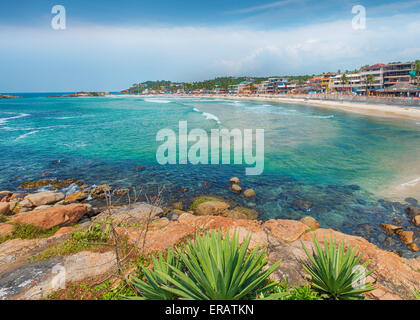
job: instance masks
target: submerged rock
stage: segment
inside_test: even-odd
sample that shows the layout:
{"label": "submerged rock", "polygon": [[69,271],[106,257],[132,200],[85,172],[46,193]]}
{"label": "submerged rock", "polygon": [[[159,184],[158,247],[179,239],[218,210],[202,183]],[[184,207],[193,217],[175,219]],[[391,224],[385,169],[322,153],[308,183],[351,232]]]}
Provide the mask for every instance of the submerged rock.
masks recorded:
{"label": "submerged rock", "polygon": [[173,202],[172,207],[175,209],[179,210],[183,210],[184,208],[183,202],[181,201],[179,201],[174,203]]}
{"label": "submerged rock", "polygon": [[420,208],[412,206],[408,206],[405,210],[406,213],[411,217],[413,217],[417,215],[420,215]]}
{"label": "submerged rock", "polygon": [[68,203],[79,202],[84,200],[89,197],[89,192],[87,191],[79,191],[74,193],[73,193],[65,197],[64,202],[64,203]]}
{"label": "submerged rock", "polygon": [[307,211],[314,205],[310,202],[311,201],[299,199],[294,202],[294,207],[300,210]]}
{"label": "submerged rock", "polygon": [[103,185],[101,185],[94,188],[90,191],[90,195],[94,198],[105,198],[105,194],[111,191],[110,187],[106,184]]}
{"label": "submerged rock", "polygon": [[242,189],[238,184],[232,184],[231,188],[232,192],[237,193],[237,194],[241,193]]}
{"label": "submerged rock", "polygon": [[39,188],[51,185],[51,189],[54,190],[65,188],[78,180],[75,178],[70,178],[68,179],[63,180],[47,179],[43,179],[31,181],[26,181],[21,184],[18,188],[23,189],[39,189]]}
{"label": "submerged rock", "polygon": [[396,232],[402,230],[402,227],[400,226],[390,225],[392,224],[381,223],[380,226],[386,233],[391,234],[396,234]]}
{"label": "submerged rock", "polygon": [[220,201],[208,201],[199,204],[194,212],[198,215],[222,215],[229,209],[230,205],[227,203]]}
{"label": "submerged rock", "polygon": [[246,198],[248,198],[256,196],[256,192],[252,189],[250,189],[252,188],[248,189],[243,192],[243,196]]}
{"label": "submerged rock", "polygon": [[235,219],[241,219],[254,220],[258,218],[258,213],[256,210],[244,207],[238,206],[233,209],[226,212],[224,216]]}
{"label": "submerged rock", "polygon": [[229,182],[232,184],[238,184],[240,183],[240,179],[237,177],[234,177],[230,178]]}

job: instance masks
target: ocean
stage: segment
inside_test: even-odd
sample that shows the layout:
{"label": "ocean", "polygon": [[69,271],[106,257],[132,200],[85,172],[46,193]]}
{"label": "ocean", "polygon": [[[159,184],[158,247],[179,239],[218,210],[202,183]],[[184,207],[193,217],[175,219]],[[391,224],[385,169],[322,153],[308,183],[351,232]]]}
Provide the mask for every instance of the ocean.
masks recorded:
{"label": "ocean", "polygon": [[[164,199],[167,205],[180,200],[187,202],[195,196],[205,194],[218,195],[259,211],[260,219],[282,218],[297,219],[310,215],[317,219],[323,227],[361,236],[386,249],[401,250],[407,258],[415,255],[396,239],[390,238],[380,230],[379,223],[395,223],[397,218],[405,228],[419,233],[409,222],[404,210],[407,204],[403,197],[397,201],[383,197],[382,189],[405,176],[418,172],[420,155],[420,125],[417,121],[374,117],[324,109],[307,105],[191,98],[122,96],[67,98],[49,98],[47,94],[28,94],[22,99],[0,99],[0,190],[15,190],[24,181],[44,178],[43,174],[49,172],[48,178],[61,179],[75,177],[90,185],[108,184],[115,188],[135,187],[151,194],[164,187]],[[188,129],[199,128],[209,133],[211,129],[264,129],[264,172],[257,176],[245,176],[245,164],[196,165],[188,164],[160,165],[156,159],[156,152],[161,142],[155,140],[158,130],[168,128],[177,132],[179,121],[188,121]],[[240,177],[242,188],[254,188],[257,198],[246,199],[229,191],[229,177]],[[309,211],[300,210],[294,206],[297,199],[309,200],[313,205]]]}

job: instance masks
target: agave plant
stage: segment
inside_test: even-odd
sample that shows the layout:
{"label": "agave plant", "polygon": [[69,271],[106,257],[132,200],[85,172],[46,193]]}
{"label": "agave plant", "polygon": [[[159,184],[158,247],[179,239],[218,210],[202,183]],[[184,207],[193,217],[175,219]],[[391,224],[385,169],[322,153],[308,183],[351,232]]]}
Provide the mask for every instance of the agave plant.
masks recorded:
{"label": "agave plant", "polygon": [[237,232],[230,239],[228,231],[223,238],[220,231],[214,231],[201,236],[197,235],[194,241],[188,241],[185,247],[176,251],[182,267],[170,262],[158,261],[153,271],[147,270],[145,274],[147,282],[137,279],[133,282],[145,299],[155,298],[160,299],[215,300],[233,300],[257,298],[259,294],[269,292],[277,283],[267,281],[268,276],[278,268],[279,261],[265,269],[268,260],[265,248],[261,249],[257,246],[248,253],[250,239],[248,235],[240,246]]}
{"label": "agave plant", "polygon": [[344,239],[337,249],[336,241],[331,238],[329,242],[324,240],[325,250],[322,249],[318,241],[314,238],[314,249],[311,255],[305,247],[304,248],[310,262],[303,263],[303,267],[312,277],[311,283],[313,288],[329,298],[338,300],[357,299],[364,299],[361,295],[374,289],[371,283],[366,284],[362,283],[366,277],[370,275],[374,270],[367,271],[366,273],[361,271],[366,269],[370,262],[368,260],[360,266],[360,262],[363,258],[363,254],[356,256],[357,247],[353,248],[350,245],[345,251]]}
{"label": "agave plant", "polygon": [[157,257],[152,257],[152,261],[154,270],[151,270],[142,265],[140,266],[147,281],[144,281],[137,277],[132,277],[131,282],[137,290],[140,296],[131,297],[127,297],[128,299],[153,300],[172,300],[177,299],[175,295],[162,287],[170,286],[170,282],[159,274],[167,274],[169,277],[173,277],[173,270],[181,270],[182,266],[178,258],[176,258],[173,249],[168,249],[166,259],[160,251]]}

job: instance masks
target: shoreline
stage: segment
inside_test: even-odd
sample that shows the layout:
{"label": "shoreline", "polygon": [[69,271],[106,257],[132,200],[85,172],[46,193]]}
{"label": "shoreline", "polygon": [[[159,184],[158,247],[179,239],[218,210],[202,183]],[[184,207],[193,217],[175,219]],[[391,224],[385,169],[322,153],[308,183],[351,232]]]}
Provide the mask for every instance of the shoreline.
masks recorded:
{"label": "shoreline", "polygon": [[125,94],[123,95],[108,95],[111,96],[128,96],[151,97],[198,98],[215,99],[232,100],[253,101],[282,103],[290,103],[308,105],[336,111],[343,111],[370,116],[390,118],[396,118],[410,120],[420,120],[420,108],[415,106],[392,105],[388,104],[372,103],[366,103],[350,101],[340,101],[324,100],[301,98],[295,98],[283,96],[254,96],[232,95],[187,95],[183,94],[139,95],[133,95]]}

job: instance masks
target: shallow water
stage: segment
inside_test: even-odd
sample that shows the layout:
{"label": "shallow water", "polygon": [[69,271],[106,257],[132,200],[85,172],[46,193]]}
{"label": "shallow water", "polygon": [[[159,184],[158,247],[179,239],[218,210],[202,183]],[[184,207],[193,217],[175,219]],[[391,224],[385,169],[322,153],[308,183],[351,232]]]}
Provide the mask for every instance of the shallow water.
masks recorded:
{"label": "shallow water", "polygon": [[[190,98],[150,97],[51,98],[37,97],[21,99],[0,100],[0,189],[15,189],[23,181],[41,178],[44,172],[51,172],[50,177],[63,178],[76,177],[90,184],[108,183],[116,187],[138,186],[155,193],[157,186],[165,186],[167,203],[201,194],[217,194],[258,210],[262,219],[277,218],[298,219],[306,215],[312,215],[325,227],[332,227],[347,233],[362,235],[383,248],[403,250],[405,256],[412,256],[397,239],[387,239],[377,226],[382,222],[391,223],[396,218],[420,237],[419,231],[409,224],[403,204],[383,201],[380,192],[385,186],[402,177],[416,172],[420,155],[420,126],[414,121],[376,118],[296,104],[282,104]],[[156,150],[160,143],[155,140],[157,131],[164,128],[177,130],[179,120],[188,120],[188,129],[199,128],[209,131],[216,128],[265,129],[265,170],[261,176],[246,176],[243,165],[159,165],[156,160]],[[242,187],[252,187],[257,193],[256,199],[247,201],[229,191],[228,179],[236,175],[243,181]],[[295,208],[293,204],[296,199],[308,199],[314,204],[308,213]],[[135,169],[139,165],[143,166],[142,170]]]}

